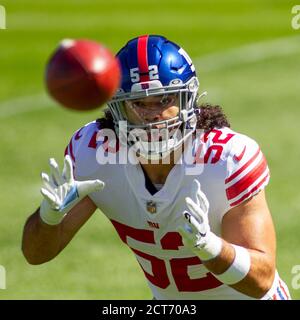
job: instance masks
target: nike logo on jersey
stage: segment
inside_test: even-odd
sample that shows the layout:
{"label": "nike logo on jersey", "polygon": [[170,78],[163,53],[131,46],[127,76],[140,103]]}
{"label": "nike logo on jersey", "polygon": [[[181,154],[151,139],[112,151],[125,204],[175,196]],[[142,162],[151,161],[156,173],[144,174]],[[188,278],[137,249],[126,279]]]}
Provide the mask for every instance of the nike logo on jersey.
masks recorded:
{"label": "nike logo on jersey", "polygon": [[244,155],[246,150],[246,146],[245,146],[240,154],[241,155],[234,155],[234,157],[233,157],[235,161],[239,162],[240,160],[241,162],[241,158],[242,159]]}
{"label": "nike logo on jersey", "polygon": [[79,140],[82,136],[81,134],[80,136],[80,133],[82,129],[82,127],[76,134],[74,138],[75,140]]}

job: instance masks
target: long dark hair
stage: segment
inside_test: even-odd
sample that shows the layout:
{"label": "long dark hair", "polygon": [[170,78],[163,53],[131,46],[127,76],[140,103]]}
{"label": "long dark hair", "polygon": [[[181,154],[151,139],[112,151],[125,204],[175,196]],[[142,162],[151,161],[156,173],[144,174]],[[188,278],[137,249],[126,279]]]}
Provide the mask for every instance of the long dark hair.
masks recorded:
{"label": "long dark hair", "polygon": [[[197,129],[201,129],[205,131],[209,131],[215,128],[230,127],[230,124],[227,118],[222,109],[219,105],[214,105],[206,103],[197,107],[198,110],[197,115]],[[114,126],[113,119],[112,115],[109,109],[105,109],[103,117],[98,119],[97,120],[98,125],[101,129],[105,128],[114,130]]]}

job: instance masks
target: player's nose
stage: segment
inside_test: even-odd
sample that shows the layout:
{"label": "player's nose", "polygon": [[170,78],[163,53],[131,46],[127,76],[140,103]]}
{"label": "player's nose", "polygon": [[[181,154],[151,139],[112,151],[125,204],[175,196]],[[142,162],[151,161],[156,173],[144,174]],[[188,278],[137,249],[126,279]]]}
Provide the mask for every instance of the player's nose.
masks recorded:
{"label": "player's nose", "polygon": [[145,120],[150,123],[151,122],[156,122],[164,120],[162,114],[160,113],[154,112],[156,113],[149,113],[145,116]]}

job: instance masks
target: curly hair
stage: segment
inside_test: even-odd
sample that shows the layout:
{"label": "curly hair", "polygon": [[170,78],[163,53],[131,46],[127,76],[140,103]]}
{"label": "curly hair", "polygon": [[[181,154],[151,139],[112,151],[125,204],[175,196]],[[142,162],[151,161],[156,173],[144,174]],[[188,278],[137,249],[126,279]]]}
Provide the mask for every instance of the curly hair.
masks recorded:
{"label": "curly hair", "polygon": [[198,109],[197,116],[197,124],[196,128],[199,129],[206,131],[212,130],[212,129],[216,128],[218,129],[224,127],[230,127],[230,124],[227,118],[222,109],[219,105],[212,105],[208,103],[206,103],[197,107],[196,110]]}
{"label": "curly hair", "polygon": [[110,110],[108,108],[104,110],[104,116],[102,118],[98,118],[96,121],[98,126],[98,129],[110,129],[115,130],[114,126],[113,117]]}
{"label": "curly hair", "polygon": [[[201,129],[205,131],[211,130],[215,128],[230,127],[230,124],[227,118],[222,109],[219,105],[214,105],[207,103],[197,106],[196,110],[198,110],[197,115],[197,129]],[[114,126],[113,119],[112,115],[109,109],[105,109],[104,113],[104,117],[100,118],[96,120],[99,128],[105,128],[114,130]]]}

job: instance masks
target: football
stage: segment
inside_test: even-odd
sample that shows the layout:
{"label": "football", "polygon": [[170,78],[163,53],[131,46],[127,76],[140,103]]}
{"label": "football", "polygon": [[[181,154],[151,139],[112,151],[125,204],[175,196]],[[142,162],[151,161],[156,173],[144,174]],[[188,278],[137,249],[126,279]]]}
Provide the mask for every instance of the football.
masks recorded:
{"label": "football", "polygon": [[119,85],[121,73],[118,61],[110,50],[103,45],[97,42],[89,40],[75,40],[67,39],[62,41],[50,58],[46,67],[45,76],[46,88],[51,97],[63,106],[67,108],[84,111],[94,109],[99,107],[109,100],[115,93]]}

